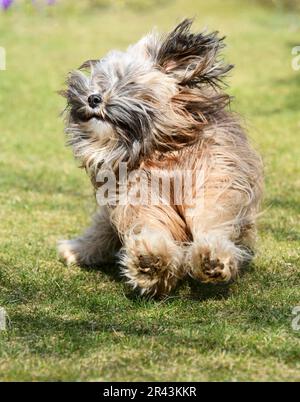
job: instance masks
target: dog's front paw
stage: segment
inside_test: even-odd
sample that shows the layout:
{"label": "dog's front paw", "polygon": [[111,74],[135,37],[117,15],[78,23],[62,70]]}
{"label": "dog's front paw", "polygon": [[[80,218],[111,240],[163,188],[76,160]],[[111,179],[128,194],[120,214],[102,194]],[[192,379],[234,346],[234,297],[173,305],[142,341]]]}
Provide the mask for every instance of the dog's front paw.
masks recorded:
{"label": "dog's front paw", "polygon": [[153,236],[149,233],[148,237],[137,240],[130,239],[126,244],[120,255],[123,268],[123,272],[132,286],[140,290],[141,294],[145,294],[157,297],[164,296],[170,293],[172,289],[176,286],[178,280],[182,275],[182,268],[183,250],[172,241],[165,238],[161,238],[158,233]]}
{"label": "dog's front paw", "polygon": [[76,239],[72,240],[60,240],[57,245],[58,253],[60,260],[66,264],[68,266],[72,265],[77,264],[80,262],[80,257],[79,259],[80,253],[80,242]]}
{"label": "dog's front paw", "polygon": [[142,294],[146,294],[152,296],[163,296],[169,294],[176,284],[178,279],[176,275],[176,267],[164,256],[159,256],[151,254],[147,254],[129,253],[123,250],[122,266],[123,264],[123,271],[129,282],[134,288],[138,288]]}
{"label": "dog's front paw", "polygon": [[238,271],[238,261],[232,254],[221,249],[219,250],[215,250],[203,245],[195,244],[191,246],[191,247],[187,255],[187,263],[191,276],[199,280],[204,283],[227,283],[236,278]]}

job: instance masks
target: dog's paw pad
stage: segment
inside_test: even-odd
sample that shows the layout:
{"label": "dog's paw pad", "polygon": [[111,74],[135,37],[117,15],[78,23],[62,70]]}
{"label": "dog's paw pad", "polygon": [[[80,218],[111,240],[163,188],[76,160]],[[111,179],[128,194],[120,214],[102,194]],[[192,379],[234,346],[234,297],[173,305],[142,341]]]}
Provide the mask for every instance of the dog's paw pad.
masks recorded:
{"label": "dog's paw pad", "polygon": [[162,265],[161,257],[157,256],[145,255],[139,255],[139,270],[140,272],[151,276],[155,275],[157,271]]}
{"label": "dog's paw pad", "polygon": [[229,256],[216,257],[216,256],[213,257],[211,252],[208,250],[199,249],[197,253],[194,252],[192,262],[191,272],[193,277],[199,280],[204,283],[226,283],[235,278],[237,273],[237,263]]}

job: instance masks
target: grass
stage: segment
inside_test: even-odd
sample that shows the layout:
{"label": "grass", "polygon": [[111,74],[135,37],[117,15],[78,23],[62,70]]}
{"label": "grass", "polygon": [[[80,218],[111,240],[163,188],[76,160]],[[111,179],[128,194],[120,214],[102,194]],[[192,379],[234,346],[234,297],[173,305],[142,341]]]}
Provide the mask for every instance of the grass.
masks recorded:
{"label": "grass", "polygon": [[[291,328],[292,308],[300,304],[299,235],[300,210],[299,201],[299,133],[300,73],[291,69],[291,50],[300,31],[299,19],[295,15],[262,8],[256,2],[175,0],[158,3],[148,1],[144,8],[137,1],[125,9],[119,1],[116,6],[91,10],[78,5],[54,7],[47,12],[18,7],[0,17],[0,45],[7,49],[7,71],[0,71],[0,115],[1,123],[0,146],[0,305],[6,309],[9,317],[8,330],[0,332],[0,380],[128,380],[221,380],[300,381],[300,333]],[[265,212],[261,218],[257,257],[238,282],[228,287],[209,287],[191,282],[185,283],[172,298],[159,302],[139,298],[107,268],[102,271],[89,271],[76,268],[66,269],[57,259],[55,245],[58,238],[73,237],[84,228],[94,207],[91,188],[83,171],[77,168],[70,151],[64,147],[63,124],[58,115],[64,103],[54,92],[62,87],[66,72],[87,59],[95,58],[113,47],[124,48],[154,25],[166,30],[184,16],[197,16],[196,26],[219,30],[227,36],[226,58],[237,65],[229,80],[231,94],[237,97],[232,107],[245,116],[253,142],[264,156],[266,175]]]}

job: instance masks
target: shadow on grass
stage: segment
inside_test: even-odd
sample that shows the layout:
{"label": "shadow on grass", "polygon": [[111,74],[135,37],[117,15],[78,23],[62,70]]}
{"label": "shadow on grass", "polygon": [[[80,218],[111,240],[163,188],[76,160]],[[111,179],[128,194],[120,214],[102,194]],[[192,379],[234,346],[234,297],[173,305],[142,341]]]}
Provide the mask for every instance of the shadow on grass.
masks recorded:
{"label": "shadow on grass", "polygon": [[[125,296],[133,303],[120,304],[122,297],[111,295],[96,296],[96,303],[93,308],[82,299],[85,291],[79,289],[78,296],[69,299],[64,290],[53,301],[53,305],[30,307],[31,312],[16,310],[11,314],[11,331],[6,335],[14,341],[15,337],[33,354],[45,357],[55,355],[68,357],[75,353],[88,353],[103,347],[109,350],[119,345],[134,345],[138,347],[141,341],[147,345],[154,339],[163,348],[174,350],[179,345],[187,349],[192,347],[205,351],[213,349],[221,351],[225,347],[232,352],[240,353],[242,347],[232,336],[232,331],[249,329],[254,332],[264,330],[279,330],[290,324],[290,307],[282,303],[274,305],[274,300],[269,298],[269,290],[273,288],[277,281],[276,276],[269,277],[258,274],[253,276],[258,289],[254,295],[250,289],[245,291],[242,286],[240,291],[244,297],[235,306],[235,300],[225,305],[221,303],[196,303],[198,302],[227,300],[230,295],[230,285],[205,285],[190,279],[185,280],[178,288],[177,293],[184,285],[189,294],[185,296],[175,295],[159,302],[161,307],[154,301],[149,302],[130,290]],[[294,343],[286,350],[283,342],[276,346],[264,346],[270,355],[278,353],[278,347],[283,355],[283,360],[295,360],[297,355]],[[104,267],[106,273],[111,280],[121,280],[115,265]],[[255,267],[252,263],[243,267],[241,277],[252,275]],[[65,298],[70,302],[66,307],[62,304]],[[191,313],[185,314],[191,305]],[[250,340],[249,348],[254,347]],[[271,281],[268,288],[266,280]]]}
{"label": "shadow on grass", "polygon": [[[126,347],[137,347],[142,340],[142,345],[147,345],[155,339],[164,350],[173,350],[176,346],[180,344],[181,348],[199,347],[199,339],[194,333],[188,336],[182,334],[179,336],[176,332],[180,331],[180,326],[173,323],[164,324],[164,327],[158,323],[147,323],[132,319],[131,320],[125,319],[121,322],[114,322],[113,316],[107,316],[104,320],[96,319],[90,321],[86,320],[66,319],[62,317],[54,317],[40,312],[36,317],[29,314],[14,314],[11,324],[13,329],[17,324],[19,329],[15,330],[18,335],[18,341],[24,345],[30,354],[45,357],[59,356],[60,358],[73,356],[78,352],[81,357],[94,351],[101,351],[101,353],[112,353],[118,346],[127,345]],[[206,336],[201,347],[205,348],[217,347],[217,341],[211,337]]]}
{"label": "shadow on grass", "polygon": [[[31,354],[35,354],[41,357],[53,356],[68,357],[76,353],[83,355],[98,350],[102,352],[112,352],[118,345],[127,347],[144,348],[146,354],[148,345],[154,342],[161,348],[172,351],[179,347],[188,350],[193,349],[206,353],[211,350],[222,351],[226,347],[227,352],[240,354],[243,349],[243,342],[249,342],[248,350],[257,353],[256,346],[251,340],[251,333],[257,337],[257,331],[279,331],[289,319],[286,306],[279,306],[267,305],[261,300],[259,304],[243,310],[242,321],[234,310],[226,309],[221,311],[215,310],[215,314],[210,308],[210,315],[198,316],[186,319],[186,315],[177,317],[175,311],[172,315],[161,314],[154,319],[138,316],[132,313],[125,316],[104,315],[94,315],[89,319],[66,318],[58,314],[54,316],[51,312],[38,311],[33,314],[23,313],[15,313],[11,318],[11,325],[15,333],[6,335],[13,340],[17,334],[19,342],[23,343]],[[259,353],[277,357],[279,352],[283,361],[298,361],[297,333],[292,344],[286,345],[285,340],[278,339],[275,345],[265,343]],[[244,331],[249,330],[250,339],[246,338],[240,340],[234,336],[234,332]],[[256,342],[266,335],[262,333]]]}
{"label": "shadow on grass", "polygon": [[[203,302],[207,300],[222,300],[227,299],[230,295],[230,289],[233,283],[233,282],[222,284],[204,284],[191,278],[188,278],[188,283],[190,291],[190,294],[187,299],[198,300],[199,302]],[[251,263],[244,263],[239,272],[239,279],[242,279],[244,276],[249,274],[254,271],[254,265]]]}
{"label": "shadow on grass", "polygon": [[117,282],[124,282],[124,278],[118,265],[117,260],[113,260],[115,261],[108,262],[102,265],[88,265],[90,266],[81,265],[80,268],[81,269],[87,272],[100,272],[106,276],[109,280]]}
{"label": "shadow on grass", "polygon": [[230,284],[218,284],[214,285],[210,284],[204,284],[197,281],[189,277],[188,283],[190,294],[186,296],[189,299],[196,300],[200,302],[203,302],[210,299],[213,300],[220,300],[228,298],[229,294]]}

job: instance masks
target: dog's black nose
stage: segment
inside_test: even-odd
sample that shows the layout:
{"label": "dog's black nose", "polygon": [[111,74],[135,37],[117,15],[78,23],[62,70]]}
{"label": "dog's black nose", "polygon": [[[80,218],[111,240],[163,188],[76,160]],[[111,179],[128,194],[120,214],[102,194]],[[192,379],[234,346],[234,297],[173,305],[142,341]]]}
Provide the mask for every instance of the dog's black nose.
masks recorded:
{"label": "dog's black nose", "polygon": [[88,99],[89,106],[92,108],[96,108],[102,101],[102,97],[98,94],[93,94],[89,96]]}

